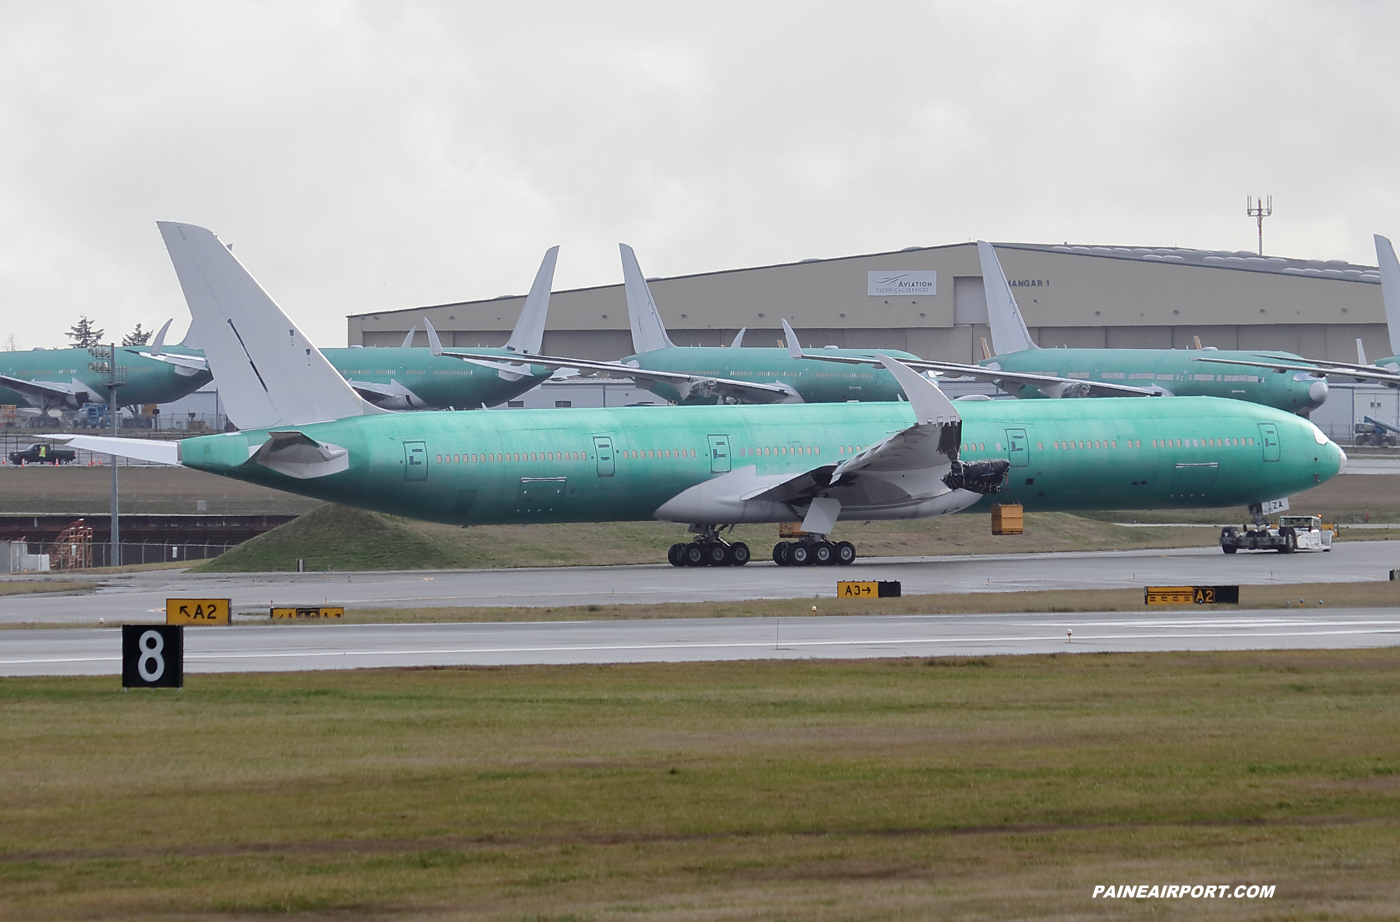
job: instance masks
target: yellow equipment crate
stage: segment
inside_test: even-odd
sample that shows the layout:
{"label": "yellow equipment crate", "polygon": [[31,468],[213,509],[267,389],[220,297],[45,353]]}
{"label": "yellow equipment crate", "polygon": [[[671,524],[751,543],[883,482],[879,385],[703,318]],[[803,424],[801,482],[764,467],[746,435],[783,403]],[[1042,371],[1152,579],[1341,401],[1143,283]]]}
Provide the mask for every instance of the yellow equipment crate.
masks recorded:
{"label": "yellow equipment crate", "polygon": [[992,534],[997,535],[1018,535],[1023,534],[1023,507],[1019,504],[997,504],[992,506]]}

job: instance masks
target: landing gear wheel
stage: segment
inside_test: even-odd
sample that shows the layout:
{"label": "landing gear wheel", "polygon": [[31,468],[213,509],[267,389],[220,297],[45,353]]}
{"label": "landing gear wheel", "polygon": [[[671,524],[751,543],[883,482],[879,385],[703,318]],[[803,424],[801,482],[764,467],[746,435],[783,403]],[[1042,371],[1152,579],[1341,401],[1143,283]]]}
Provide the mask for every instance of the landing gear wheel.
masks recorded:
{"label": "landing gear wheel", "polygon": [[674,543],[668,550],[667,558],[670,564],[677,567],[685,565],[681,557],[686,546],[682,543]]}
{"label": "landing gear wheel", "polygon": [[809,546],[801,543],[795,543],[790,546],[788,557],[792,566],[804,566],[812,563],[812,554]]}
{"label": "landing gear wheel", "polygon": [[730,565],[730,555],[728,546],[722,543],[714,543],[706,546],[705,550],[706,564],[710,566],[723,566]]}
{"label": "landing gear wheel", "polygon": [[815,565],[828,566],[835,564],[835,551],[833,546],[830,542],[821,541],[812,546],[812,562]]}
{"label": "landing gear wheel", "polygon": [[729,546],[730,554],[732,566],[742,566],[748,563],[751,558],[750,549],[745,543],[737,542]]}
{"label": "landing gear wheel", "polygon": [[835,546],[835,562],[840,565],[848,565],[852,564],[856,556],[856,549],[852,543],[845,541],[840,541]]}
{"label": "landing gear wheel", "polygon": [[705,566],[707,562],[706,549],[704,545],[692,543],[684,546],[683,559],[686,566]]}
{"label": "landing gear wheel", "polygon": [[773,547],[773,559],[776,564],[780,566],[787,566],[791,565],[790,556],[791,544],[787,542],[780,542]]}

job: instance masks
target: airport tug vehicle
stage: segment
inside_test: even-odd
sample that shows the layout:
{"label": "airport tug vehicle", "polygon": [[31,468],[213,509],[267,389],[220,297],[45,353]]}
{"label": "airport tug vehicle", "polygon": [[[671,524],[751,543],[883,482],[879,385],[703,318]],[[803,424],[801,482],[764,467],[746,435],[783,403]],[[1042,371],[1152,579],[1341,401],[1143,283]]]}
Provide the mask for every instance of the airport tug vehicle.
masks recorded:
{"label": "airport tug vehicle", "polygon": [[1241,527],[1230,525],[1221,529],[1220,544],[1225,554],[1233,554],[1240,550],[1271,550],[1283,553],[1292,553],[1296,551],[1330,551],[1336,532],[1336,525],[1323,525],[1320,516],[1296,515],[1279,517],[1277,524],[1267,522]]}

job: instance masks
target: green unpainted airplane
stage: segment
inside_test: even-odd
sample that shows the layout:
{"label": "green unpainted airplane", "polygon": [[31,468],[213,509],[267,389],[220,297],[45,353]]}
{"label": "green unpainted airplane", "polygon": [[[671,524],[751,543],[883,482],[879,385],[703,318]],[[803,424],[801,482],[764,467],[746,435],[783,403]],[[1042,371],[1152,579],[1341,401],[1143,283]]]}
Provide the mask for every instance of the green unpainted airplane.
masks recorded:
{"label": "green unpainted airplane", "polygon": [[[401,347],[365,348],[327,348],[321,353],[359,395],[380,408],[395,410],[471,409],[504,403],[534,388],[554,374],[552,369],[520,362],[520,356],[540,351],[547,316],[551,286],[559,249],[556,245],[546,252],[511,336],[503,347],[477,347],[478,358],[468,361],[443,357],[441,344],[431,324],[425,319],[429,349],[411,347],[417,326],[409,331]],[[147,355],[178,367],[207,368],[203,351],[197,348],[162,349],[160,336]]]}
{"label": "green unpainted airplane", "polygon": [[[1380,235],[1373,235],[1377,255],[1384,307],[1392,355],[1372,363],[1367,360],[1362,340],[1356,339],[1358,362],[1354,363],[1309,359],[1287,356],[1278,361],[1270,361],[1271,353],[1258,353],[1253,356],[1255,361],[1238,363],[1269,370],[1277,374],[1311,374],[1336,377],[1400,388],[1400,265],[1390,239]],[[1212,358],[1200,358],[1201,362],[1214,362]]]}
{"label": "green unpainted airplane", "polygon": [[[740,330],[730,347],[677,347],[670,339],[631,247],[620,244],[629,317],[635,353],[614,362],[597,362],[559,357],[533,356],[529,360],[553,368],[576,368],[586,373],[627,377],[671,402],[680,404],[721,403],[809,403],[900,400],[906,397],[900,384],[879,362],[877,355],[887,355],[921,371],[983,380],[1049,396],[1150,396],[1161,391],[1109,382],[1090,382],[1043,372],[989,371],[981,366],[926,360],[898,350],[863,350],[828,347],[804,352],[791,326],[783,318],[786,348],[742,348],[745,329]],[[452,350],[442,353],[468,360],[481,359],[479,351]]]}
{"label": "green unpainted airplane", "polygon": [[[108,372],[93,370],[95,356],[87,348],[65,348],[0,353],[0,404],[32,407],[45,414],[52,410],[76,410],[88,403],[107,403],[109,399]],[[126,383],[117,388],[117,402],[121,406],[168,403],[184,397],[210,381],[208,368],[180,366],[151,359],[140,347],[117,346],[117,366]],[[162,339],[170,324],[168,320],[157,336]]]}
{"label": "green unpainted airplane", "polygon": [[248,423],[242,431],[165,443],[83,436],[68,439],[73,446],[184,466],[346,505],[457,525],[658,520],[687,524],[696,538],[673,546],[669,558],[676,565],[737,565],[751,559],[747,545],[722,539],[721,530],[734,524],[801,522],[806,537],[774,546],[778,564],[852,563],[855,547],[829,539],[840,520],[919,518],[985,508],[994,496],[1030,511],[1253,506],[1298,492],[1336,476],[1346,461],[1345,453],[1308,420],[1267,407],[1211,398],[1140,401],[973,402],[955,406],[931,381],[886,355],[880,361],[909,397],[907,402],[747,406],[674,406],[487,413],[387,414],[359,397],[212,233],[191,224],[159,224],[230,414]]}
{"label": "green unpainted airplane", "polygon": [[[1306,416],[1326,401],[1328,384],[1312,370],[1281,371],[1258,363],[1260,355],[1301,363],[1303,358],[1288,353],[1214,349],[1040,348],[1032,339],[992,246],[984,241],[977,242],[995,354],[979,363],[985,368],[1011,373],[1038,373],[1076,380],[1085,391],[1104,384],[1138,388],[1163,395],[1224,397],[1268,406]],[[1053,395],[1034,387],[1023,386],[1009,378],[997,385],[1020,397],[1071,396],[1072,388]]]}

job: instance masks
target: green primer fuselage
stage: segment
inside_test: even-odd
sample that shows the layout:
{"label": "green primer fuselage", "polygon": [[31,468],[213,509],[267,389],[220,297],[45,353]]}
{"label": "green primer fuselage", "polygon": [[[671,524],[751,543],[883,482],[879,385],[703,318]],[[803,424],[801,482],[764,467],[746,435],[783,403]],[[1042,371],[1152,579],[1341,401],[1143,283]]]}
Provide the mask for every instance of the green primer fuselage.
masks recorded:
{"label": "green primer fuselage", "polygon": [[[0,353],[0,374],[24,380],[71,386],[76,382],[87,391],[86,400],[79,394],[67,402],[74,410],[84,402],[104,403],[108,400],[107,375],[90,370],[94,358],[85,347]],[[117,389],[117,402],[124,406],[169,403],[191,393],[212,379],[207,370],[181,368],[143,356],[133,349],[118,346],[118,367],[125,370],[126,384]],[[37,407],[38,403],[19,392],[0,385],[0,404]]]}
{"label": "green primer fuselage", "polygon": [[[1045,374],[1081,380],[1140,387],[1157,386],[1176,396],[1213,396],[1246,401],[1295,413],[1308,413],[1326,400],[1326,385],[1316,388],[1317,379],[1290,371],[1281,373],[1270,369],[1199,362],[1195,358],[1238,359],[1259,363],[1262,356],[1280,357],[1296,364],[1306,361],[1289,353],[1201,350],[1041,348],[1001,354],[978,364],[1011,372]],[[1041,398],[1044,394],[1032,386],[1015,391],[1011,384],[1004,388],[1020,397]]]}
{"label": "green primer fuselage", "polygon": [[[435,356],[426,348],[331,348],[320,351],[346,380],[392,386],[396,383],[409,390],[419,402],[415,409],[452,407],[470,409],[501,404],[530,390],[549,378],[552,372],[539,366],[529,366],[527,375],[519,376],[480,364],[444,356]],[[499,356],[502,363],[518,363],[518,355],[503,348],[478,348],[477,352]]]}
{"label": "green primer fuselage", "polygon": [[[791,387],[808,403],[831,403],[853,401],[895,401],[904,395],[891,373],[878,364],[849,366],[812,359],[793,358],[787,349],[768,347],[683,347],[679,346],[631,355],[618,361],[625,364],[636,363],[640,368],[730,379],[761,384],[780,382]],[[679,393],[673,385],[662,382],[648,387],[652,392],[672,402],[681,402]],[[823,349],[817,351],[823,354],[869,358],[875,355],[873,350]],[[882,353],[897,359],[918,359],[906,351],[889,350]],[[691,398],[687,403],[714,403],[714,399]]]}
{"label": "green primer fuselage", "polygon": [[[914,423],[910,405],[901,402],[828,405],[712,406],[518,411],[510,414],[450,413],[375,416],[293,427],[313,439],[349,450],[348,470],[312,479],[295,479],[248,460],[269,433],[252,431],[187,439],[181,443],[181,460],[186,466],[333,502],[426,520],[462,525],[481,524],[650,520],[659,506],[686,489],[750,464],[761,474],[798,473],[839,461]],[[1030,511],[1243,506],[1297,493],[1336,475],[1345,456],[1304,418],[1242,402],[1204,398],[1168,400],[1067,400],[1030,404],[1009,400],[960,403],[964,460],[1007,458],[1011,465],[1005,493],[978,503],[1020,502]]]}

